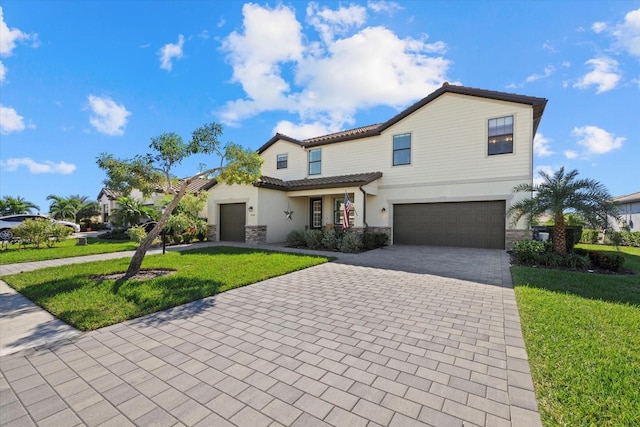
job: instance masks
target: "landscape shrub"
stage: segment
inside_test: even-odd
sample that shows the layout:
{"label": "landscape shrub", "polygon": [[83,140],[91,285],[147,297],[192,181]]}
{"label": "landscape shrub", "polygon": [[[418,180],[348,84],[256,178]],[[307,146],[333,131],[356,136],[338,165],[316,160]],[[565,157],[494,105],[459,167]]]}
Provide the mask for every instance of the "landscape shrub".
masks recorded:
{"label": "landscape shrub", "polygon": [[363,243],[363,249],[368,250],[379,248],[387,245],[389,240],[389,236],[385,233],[375,232],[365,232],[362,237]]}
{"label": "landscape shrub", "polygon": [[146,238],[147,234],[144,227],[139,225],[129,228],[128,231],[129,239],[139,244]]}
{"label": "landscape shrub", "polygon": [[589,244],[594,244],[598,243],[598,237],[599,231],[594,229],[583,229],[580,241],[580,243]]}
{"label": "landscape shrub", "polygon": [[322,244],[323,232],[320,230],[306,230],[303,232],[303,236],[306,247],[316,250],[321,248]]}
{"label": "landscape shrub", "polygon": [[301,247],[306,245],[304,237],[304,234],[302,230],[293,230],[288,234],[286,239],[287,243],[287,246],[292,247]]}
{"label": "landscape shrub", "polygon": [[565,226],[566,240],[566,249],[567,253],[571,253],[575,245],[579,243],[582,236],[582,232],[583,228],[580,226]]}
{"label": "landscape shrub", "polygon": [[565,267],[574,269],[579,270],[586,270],[591,266],[591,262],[587,254],[582,255],[578,254],[574,251],[574,253],[568,255],[564,258],[563,263]]}
{"label": "landscape shrub", "polygon": [[28,219],[21,224],[13,229],[14,236],[20,239],[24,245],[31,244],[38,249],[43,242],[49,247],[53,247],[55,243],[60,241],[68,236],[72,234],[72,230],[68,227],[50,221],[45,219]]}
{"label": "landscape shrub", "polygon": [[600,267],[607,270],[614,271],[618,271],[625,261],[625,256],[618,252],[611,252],[589,251],[589,257],[594,267]]}
{"label": "landscape shrub", "polygon": [[622,232],[623,238],[623,245],[636,247],[640,247],[640,231],[633,231],[635,232],[628,231],[624,231]]}
{"label": "landscape shrub", "polygon": [[323,233],[322,241],[321,239],[321,244],[323,248],[332,251],[339,251],[341,243],[342,238],[344,233],[340,232],[336,232],[335,230],[328,230]]}
{"label": "landscape shrub", "polygon": [[623,243],[623,236],[622,232],[616,231],[612,232],[608,235],[608,238],[612,245],[616,247],[621,246]]}
{"label": "landscape shrub", "polygon": [[514,242],[513,248],[513,252],[517,263],[525,265],[532,265],[539,262],[539,256],[544,253],[546,247],[545,242],[530,240],[520,240]]}
{"label": "landscape shrub", "polygon": [[359,252],[363,248],[361,234],[354,232],[346,232],[343,237],[340,246],[340,252],[351,253]]}
{"label": "landscape shrub", "polygon": [[541,265],[552,267],[558,267],[564,264],[564,257],[554,252],[544,252],[537,255],[537,262]]}

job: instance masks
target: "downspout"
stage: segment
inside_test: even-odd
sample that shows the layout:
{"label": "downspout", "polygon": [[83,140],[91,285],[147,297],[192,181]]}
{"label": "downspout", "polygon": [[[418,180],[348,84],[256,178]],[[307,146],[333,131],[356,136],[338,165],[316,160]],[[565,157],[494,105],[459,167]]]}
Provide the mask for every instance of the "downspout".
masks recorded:
{"label": "downspout", "polygon": [[364,231],[366,232],[368,228],[368,225],[366,221],[366,200],[367,194],[365,190],[364,190],[362,186],[359,186],[360,191],[363,193],[363,215]]}

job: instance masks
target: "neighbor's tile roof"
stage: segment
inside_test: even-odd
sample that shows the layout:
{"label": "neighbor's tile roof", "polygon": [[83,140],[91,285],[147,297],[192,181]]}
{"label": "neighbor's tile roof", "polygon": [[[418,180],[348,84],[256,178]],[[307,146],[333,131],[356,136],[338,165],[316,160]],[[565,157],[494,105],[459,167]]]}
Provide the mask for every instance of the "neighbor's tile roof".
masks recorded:
{"label": "neighbor's tile roof", "polygon": [[614,203],[618,204],[636,202],[640,201],[640,192],[636,192],[628,195],[619,196],[613,198]]}
{"label": "neighbor's tile roof", "polygon": [[382,177],[382,172],[371,172],[365,173],[346,175],[328,177],[310,178],[286,181],[279,179],[266,176],[261,177],[254,185],[258,187],[262,187],[284,191],[289,191],[333,188],[347,186],[359,186],[368,184]]}
{"label": "neighbor's tile roof", "polygon": [[427,96],[404,110],[384,123],[370,125],[312,138],[300,140],[278,133],[257,150],[259,154],[279,140],[284,140],[306,148],[378,135],[383,131],[400,121],[445,93],[451,93],[531,105],[533,109],[533,122],[535,135],[548,99],[516,94],[448,84],[444,83],[441,87]]}
{"label": "neighbor's tile roof", "polygon": [[[214,186],[218,182],[214,179],[202,178],[197,178],[188,184],[187,189],[187,193],[197,193],[201,191],[205,191],[209,189]],[[100,192],[97,198],[99,201],[102,195],[106,195],[110,200],[116,200],[120,195],[120,194],[112,190],[105,188],[103,188]],[[178,191],[179,187],[183,180],[180,180],[171,188]],[[159,188],[155,191],[159,193],[164,192],[163,189]]]}

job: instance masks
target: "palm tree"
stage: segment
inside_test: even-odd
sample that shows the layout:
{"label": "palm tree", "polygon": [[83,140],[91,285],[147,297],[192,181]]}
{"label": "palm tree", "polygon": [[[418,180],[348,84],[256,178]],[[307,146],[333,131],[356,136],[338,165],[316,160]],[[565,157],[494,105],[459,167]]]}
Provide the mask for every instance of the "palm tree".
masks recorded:
{"label": "palm tree", "polygon": [[49,195],[46,200],[52,200],[50,205],[49,212],[54,219],[67,220],[74,221],[77,213],[79,209],[78,201],[70,197],[66,198],[61,196]]}
{"label": "palm tree", "polygon": [[155,212],[153,208],[145,205],[140,201],[128,196],[122,196],[117,199],[118,208],[115,211],[115,215],[116,221],[126,227],[138,224],[141,220],[153,218]]}
{"label": "palm tree", "polygon": [[19,214],[23,214],[30,213],[32,209],[39,210],[40,208],[36,205],[20,196],[15,197],[9,196],[4,196],[0,201],[0,216]]}
{"label": "palm tree", "polygon": [[540,184],[523,183],[513,188],[515,192],[526,192],[533,193],[531,198],[518,201],[509,208],[508,213],[513,216],[513,222],[517,223],[523,216],[528,218],[529,222],[545,213],[551,213],[554,219],[553,240],[553,251],[564,256],[566,251],[565,211],[570,211],[575,214],[581,215],[586,222],[592,225],[602,225],[606,227],[607,215],[617,216],[617,209],[611,200],[611,196],[605,186],[593,179],[577,179],[578,171],[574,169],[566,174],[563,166],[558,171],[551,175],[543,171],[539,173],[543,180]]}
{"label": "palm tree", "polygon": [[78,208],[75,215],[75,222],[78,223],[85,222],[89,222],[91,219],[93,217],[100,214],[100,203],[94,200],[90,200],[88,196],[73,195],[68,198],[74,201],[74,203]]}

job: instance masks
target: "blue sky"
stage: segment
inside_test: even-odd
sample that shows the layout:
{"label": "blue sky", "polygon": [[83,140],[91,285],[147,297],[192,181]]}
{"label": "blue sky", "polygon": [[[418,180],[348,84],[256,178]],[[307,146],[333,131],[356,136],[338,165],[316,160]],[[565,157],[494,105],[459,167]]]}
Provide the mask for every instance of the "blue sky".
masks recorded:
{"label": "blue sky", "polygon": [[[604,183],[613,195],[640,192],[640,1],[470,1],[268,2],[244,3],[240,1],[51,1],[0,0],[0,195],[21,196],[48,211],[47,194],[98,196],[105,174],[96,166],[95,157],[104,151],[123,158],[147,152],[150,138],[166,132],[178,132],[186,141],[194,129],[213,120],[225,126],[223,139],[256,149],[278,132],[303,138],[385,121],[407,106],[429,94],[445,81],[468,86],[548,98],[549,102],[535,141],[534,168],[555,172],[561,165]],[[201,162],[216,166],[218,159],[194,157],[175,170],[178,177],[194,174]]]}

